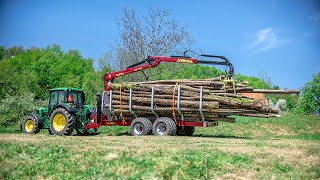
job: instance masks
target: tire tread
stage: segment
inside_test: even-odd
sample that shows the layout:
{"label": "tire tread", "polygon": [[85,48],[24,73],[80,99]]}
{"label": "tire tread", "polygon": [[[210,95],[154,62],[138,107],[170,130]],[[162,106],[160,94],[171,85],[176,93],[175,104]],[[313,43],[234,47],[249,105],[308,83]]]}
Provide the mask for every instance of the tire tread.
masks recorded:
{"label": "tire tread", "polygon": [[[73,131],[75,128],[76,123],[76,119],[69,111],[64,108],[59,107],[59,108],[54,109],[51,114],[50,119],[50,128],[52,133],[58,135],[71,135]],[[59,132],[55,131],[55,130],[52,124],[53,119],[54,115],[58,114],[59,113],[60,113],[64,115],[67,121],[67,124],[65,129]]]}
{"label": "tire tread", "polygon": [[153,134],[156,135],[160,135],[156,132],[156,128],[157,124],[162,122],[166,124],[168,129],[164,135],[167,135],[172,136],[176,135],[177,127],[175,123],[171,118],[167,117],[161,117],[157,119],[156,119],[154,123],[153,124]]}
{"label": "tire tread", "polygon": [[[28,134],[36,134],[40,132],[39,122],[38,119],[31,115],[30,115],[22,121],[21,126],[23,133]],[[32,131],[31,132],[27,132],[25,129],[25,124],[27,120],[31,120],[30,119],[33,121],[34,127]]]}
{"label": "tire tread", "polygon": [[[146,118],[142,117],[137,117],[139,118],[134,119],[131,124],[130,127],[130,134],[134,136],[138,136],[147,135],[151,134],[152,130],[152,124],[150,120]],[[136,122],[137,124],[137,122],[141,123],[144,127],[145,131],[141,132],[143,133],[139,135],[140,134],[135,134],[133,127]]]}

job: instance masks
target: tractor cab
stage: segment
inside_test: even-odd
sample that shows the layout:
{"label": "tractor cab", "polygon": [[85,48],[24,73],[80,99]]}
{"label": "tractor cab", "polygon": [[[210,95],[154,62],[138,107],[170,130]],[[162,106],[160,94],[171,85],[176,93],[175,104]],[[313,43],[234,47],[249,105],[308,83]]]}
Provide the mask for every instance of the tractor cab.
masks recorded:
{"label": "tractor cab", "polygon": [[54,106],[63,104],[70,107],[75,106],[79,108],[84,105],[85,105],[85,97],[84,93],[81,89],[73,88],[56,88],[54,89],[50,89],[50,95],[48,108],[52,107],[50,108],[56,107]]}

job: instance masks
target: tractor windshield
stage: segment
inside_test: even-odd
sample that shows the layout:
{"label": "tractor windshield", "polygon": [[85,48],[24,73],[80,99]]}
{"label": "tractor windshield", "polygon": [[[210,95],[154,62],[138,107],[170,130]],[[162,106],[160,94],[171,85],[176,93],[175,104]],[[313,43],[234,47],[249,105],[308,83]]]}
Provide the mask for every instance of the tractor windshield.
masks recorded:
{"label": "tractor windshield", "polygon": [[71,94],[73,98],[75,104],[78,105],[83,105],[84,103],[84,93],[79,91],[70,91],[72,92],[68,92],[68,94]]}

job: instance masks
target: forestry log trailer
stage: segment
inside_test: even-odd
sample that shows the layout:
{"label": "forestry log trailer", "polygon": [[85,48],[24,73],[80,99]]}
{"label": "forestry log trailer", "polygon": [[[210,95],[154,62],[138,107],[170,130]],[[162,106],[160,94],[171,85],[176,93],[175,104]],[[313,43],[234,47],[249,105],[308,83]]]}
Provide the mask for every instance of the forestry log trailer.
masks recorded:
{"label": "forestry log trailer", "polygon": [[112,125],[125,126],[130,126],[130,133],[133,135],[147,135],[152,133],[155,135],[193,135],[196,126],[204,127],[213,126],[217,126],[218,122],[207,122],[202,111],[202,90],[200,94],[199,111],[202,116],[202,121],[195,122],[193,121],[184,120],[183,115],[180,110],[180,87],[177,88],[177,105],[176,109],[179,113],[178,118],[173,114],[174,119],[167,117],[159,117],[154,110],[154,91],[151,92],[151,97],[150,110],[155,116],[141,117],[137,116],[132,108],[132,90],[130,90],[129,105],[129,110],[132,115],[131,117],[124,119],[124,117],[115,115],[112,111],[112,90],[109,89],[111,84],[115,78],[139,71],[142,71],[147,81],[148,79],[143,70],[157,67],[161,62],[178,63],[203,64],[212,65],[222,65],[226,66],[226,73],[228,76],[225,82],[234,82],[234,67],[227,58],[223,56],[207,55],[200,55],[207,58],[218,58],[223,61],[200,60],[187,56],[185,51],[184,56],[173,56],[169,57],[163,56],[150,56],[146,59],[130,66],[123,70],[106,74],[104,77],[104,88],[105,90],[102,95],[103,96],[97,95],[97,114],[91,117],[95,119],[95,122],[90,124],[85,128],[89,129],[94,128],[99,128],[99,126],[108,126]]}
{"label": "forestry log trailer", "polygon": [[175,117],[175,121],[168,117],[159,117],[154,110],[154,91],[151,92],[151,99],[150,110],[155,116],[142,117],[138,117],[134,112],[132,108],[132,97],[130,92],[129,107],[129,111],[133,116],[126,118],[120,115],[115,115],[112,109],[112,90],[109,88],[114,79],[124,75],[151,68],[155,68],[162,62],[201,64],[216,65],[224,65],[228,69],[226,83],[233,83],[234,69],[229,60],[223,56],[205,55],[200,55],[209,58],[219,58],[223,60],[221,61],[198,60],[194,58],[186,56],[184,52],[184,56],[173,56],[169,57],[161,56],[150,56],[146,59],[138,63],[132,65],[123,70],[106,74],[104,77],[104,90],[103,94],[97,94],[97,104],[96,111],[93,111],[91,106],[85,104],[85,97],[84,93],[81,89],[71,88],[56,88],[50,90],[50,95],[48,107],[37,108],[35,113],[31,114],[21,122],[21,128],[24,133],[31,134],[37,133],[42,129],[48,129],[50,134],[63,135],[70,135],[74,129],[81,135],[95,132],[101,126],[130,126],[130,133],[133,135],[147,135],[152,133],[155,135],[187,135],[189,136],[193,134],[196,126],[204,127],[213,126],[218,126],[217,122],[209,122],[205,121],[205,117],[202,111],[202,88],[201,88],[199,100],[199,111],[202,117],[202,121],[195,122],[184,119],[180,109],[180,89],[178,85],[177,104],[176,110],[180,113],[180,117]]}

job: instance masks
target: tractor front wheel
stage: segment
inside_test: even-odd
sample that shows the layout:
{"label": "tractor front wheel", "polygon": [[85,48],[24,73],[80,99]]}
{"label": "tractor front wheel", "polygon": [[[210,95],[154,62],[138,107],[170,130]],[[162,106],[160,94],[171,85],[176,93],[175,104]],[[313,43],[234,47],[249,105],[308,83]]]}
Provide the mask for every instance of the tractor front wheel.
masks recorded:
{"label": "tractor front wheel", "polygon": [[52,111],[50,118],[50,129],[53,134],[58,135],[70,135],[73,131],[75,129],[76,119],[70,112],[63,108],[58,108]]}
{"label": "tractor front wheel", "polygon": [[39,126],[39,122],[38,119],[32,116],[28,116],[27,118],[23,120],[21,126],[23,133],[28,134],[35,134],[39,132],[40,130]]}

